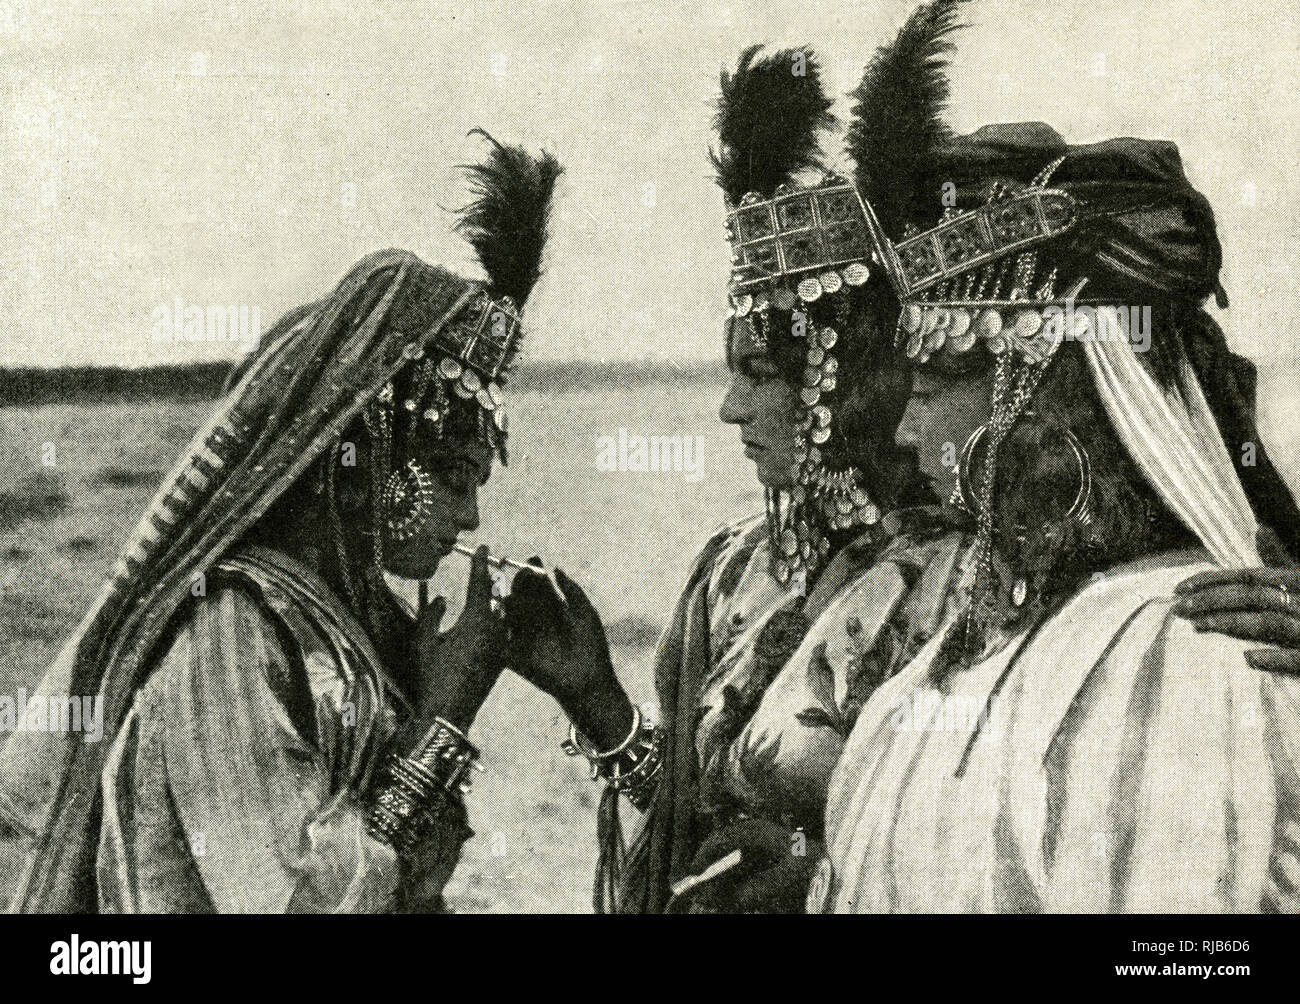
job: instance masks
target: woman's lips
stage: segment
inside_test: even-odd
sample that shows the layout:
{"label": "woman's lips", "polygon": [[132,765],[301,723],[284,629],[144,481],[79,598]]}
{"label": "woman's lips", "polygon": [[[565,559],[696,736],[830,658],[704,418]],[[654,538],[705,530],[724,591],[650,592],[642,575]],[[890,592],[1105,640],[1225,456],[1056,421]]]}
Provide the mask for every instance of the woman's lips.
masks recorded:
{"label": "woman's lips", "polygon": [[766,452],[767,448],[757,444],[749,443],[744,443],[745,448],[744,452],[746,456],[753,458],[763,452]]}

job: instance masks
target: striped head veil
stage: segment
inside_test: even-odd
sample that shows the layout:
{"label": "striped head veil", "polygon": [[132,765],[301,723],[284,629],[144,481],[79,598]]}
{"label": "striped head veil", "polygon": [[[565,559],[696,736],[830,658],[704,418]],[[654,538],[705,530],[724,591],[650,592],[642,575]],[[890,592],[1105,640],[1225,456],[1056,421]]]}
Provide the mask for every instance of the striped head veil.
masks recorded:
{"label": "striped head veil", "polygon": [[269,341],[206,425],[193,438],[130,538],[123,555],[83,621],[46,674],[36,695],[98,695],[103,701],[104,736],[99,743],[86,743],[70,732],[14,732],[0,757],[0,815],[15,831],[37,840],[13,906],[22,912],[82,912],[95,910],[93,868],[98,839],[99,781],[107,751],[148,671],[150,654],[201,575],[225,554],[321,455],[402,366],[467,304],[473,286],[406,253],[389,251],[372,254],[356,265],[331,295],[287,335]]}

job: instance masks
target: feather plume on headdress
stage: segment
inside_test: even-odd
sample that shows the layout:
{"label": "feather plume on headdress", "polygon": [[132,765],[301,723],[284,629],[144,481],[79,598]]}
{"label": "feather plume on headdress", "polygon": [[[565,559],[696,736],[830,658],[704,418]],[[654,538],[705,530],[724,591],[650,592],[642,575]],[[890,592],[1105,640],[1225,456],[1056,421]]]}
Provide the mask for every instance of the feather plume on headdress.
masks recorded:
{"label": "feather plume on headdress", "polygon": [[563,169],[555,157],[545,151],[535,158],[521,147],[502,145],[483,129],[473,129],[470,134],[482,135],[491,145],[486,161],[477,165],[463,165],[469,174],[474,200],[461,213],[457,228],[471,244],[488,276],[490,289],[495,296],[510,296],[520,308],[527,299],[540,274],[552,195],[556,181]]}
{"label": "feather plume on headdress", "polygon": [[759,58],[760,45],[745,49],[734,72],[721,71],[721,90],[714,122],[719,138],[719,149],[709,153],[727,202],[735,206],[751,190],[769,199],[778,185],[789,182],[798,171],[822,166],[817,133],[834,124],[830,100],[824,92],[815,55],[806,50],[783,50]]}
{"label": "feather plume on headdress", "polygon": [[964,25],[959,21],[960,9],[968,0],[935,0],[915,10],[892,43],[880,47],[866,69],[862,83],[851,93],[855,101],[847,138],[848,153],[856,166],[856,184],[861,195],[874,207],[886,232],[897,240],[902,221],[908,218],[916,200],[930,194],[917,188],[930,152],[952,135],[942,118],[949,96],[947,57],[955,49],[951,36]]}

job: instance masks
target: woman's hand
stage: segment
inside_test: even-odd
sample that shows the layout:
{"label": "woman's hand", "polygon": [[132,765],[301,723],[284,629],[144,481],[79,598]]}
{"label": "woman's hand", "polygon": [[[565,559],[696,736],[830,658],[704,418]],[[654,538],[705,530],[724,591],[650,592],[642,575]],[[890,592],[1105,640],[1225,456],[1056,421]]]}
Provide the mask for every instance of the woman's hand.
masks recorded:
{"label": "woman's hand", "polygon": [[699,875],[712,864],[736,850],[741,851],[741,861],[738,865],[684,894],[673,905],[672,912],[745,913],[802,913],[813,874],[822,855],[822,844],[800,832],[768,819],[751,818],[741,820],[716,830],[702,843],[691,864],[692,874]]}
{"label": "woman's hand", "polygon": [[554,697],[582,734],[601,751],[616,747],[628,736],[632,722],[632,707],[615,673],[601,619],[581,588],[561,570],[555,570],[555,585],[539,570],[526,569],[518,573],[505,604],[511,639],[512,668],[540,689]]}
{"label": "woman's hand", "polygon": [[1175,591],[1179,597],[1172,611],[1190,620],[1198,631],[1213,631],[1248,641],[1279,646],[1275,648],[1252,650],[1246,653],[1247,662],[1256,669],[1300,675],[1300,570],[1290,558],[1270,530],[1261,527],[1258,533],[1258,548],[1269,567],[1209,571],[1193,576],[1178,585]]}
{"label": "woman's hand", "polygon": [[446,634],[439,631],[446,604],[442,597],[436,597],[420,614],[415,634],[419,671],[416,718],[426,725],[437,715],[463,730],[468,728],[496,681],[505,663],[509,637],[504,621],[491,609],[492,596],[486,546],[480,546],[472,559],[464,609],[454,626]]}

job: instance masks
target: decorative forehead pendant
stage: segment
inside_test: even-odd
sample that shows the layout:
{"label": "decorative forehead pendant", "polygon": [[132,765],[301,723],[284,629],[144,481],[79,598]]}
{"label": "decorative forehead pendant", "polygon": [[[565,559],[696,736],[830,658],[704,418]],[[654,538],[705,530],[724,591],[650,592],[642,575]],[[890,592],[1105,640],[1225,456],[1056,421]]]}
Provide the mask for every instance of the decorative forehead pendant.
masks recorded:
{"label": "decorative forehead pendant", "polygon": [[[440,364],[440,372],[448,381],[462,377],[461,370],[468,368],[475,372],[473,383],[496,382],[517,352],[521,331],[520,319],[513,300],[507,296],[495,300],[482,291],[464,307],[459,316],[440,330],[433,341],[446,357]],[[467,388],[473,395],[480,387],[476,385]]]}

